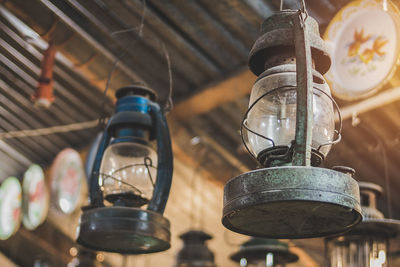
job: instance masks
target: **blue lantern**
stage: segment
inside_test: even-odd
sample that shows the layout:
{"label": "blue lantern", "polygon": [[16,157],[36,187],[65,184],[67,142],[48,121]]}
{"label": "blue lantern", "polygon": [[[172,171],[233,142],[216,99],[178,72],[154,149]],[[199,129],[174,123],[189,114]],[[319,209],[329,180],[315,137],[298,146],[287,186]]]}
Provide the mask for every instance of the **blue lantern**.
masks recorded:
{"label": "blue lantern", "polygon": [[[151,253],[167,250],[170,246],[170,223],[163,215],[169,193],[172,180],[173,160],[171,144],[167,123],[162,110],[156,102],[156,96],[155,92],[143,85],[133,85],[119,89],[116,93],[117,101],[115,113],[109,120],[100,140],[91,170],[89,182],[89,195],[90,205],[83,208],[83,212],[81,216],[77,242],[84,246],[95,250],[131,254]],[[150,142],[156,140],[157,150],[153,149]]]}

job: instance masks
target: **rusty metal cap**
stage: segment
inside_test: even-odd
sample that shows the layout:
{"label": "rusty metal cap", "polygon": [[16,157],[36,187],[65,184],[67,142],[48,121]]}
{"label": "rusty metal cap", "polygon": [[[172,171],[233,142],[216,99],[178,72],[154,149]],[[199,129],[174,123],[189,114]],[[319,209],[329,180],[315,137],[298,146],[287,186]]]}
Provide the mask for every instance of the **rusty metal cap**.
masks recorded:
{"label": "rusty metal cap", "polygon": [[119,99],[126,96],[133,95],[137,95],[146,97],[152,101],[156,101],[158,100],[158,96],[156,92],[152,89],[148,87],[145,83],[141,82],[136,82],[138,83],[133,83],[132,85],[126,86],[118,89],[115,94],[117,98],[118,99]]}
{"label": "rusty metal cap", "polygon": [[[260,35],[254,44],[250,52],[248,64],[252,72],[258,76],[260,74],[264,71],[266,59],[281,49],[292,49],[294,55],[294,48],[293,17],[298,15],[297,11],[291,10],[286,10],[275,13],[263,22]],[[324,42],[319,33],[318,24],[312,17],[308,17],[306,21],[307,30],[310,38],[310,43],[313,61],[315,62],[315,69],[322,74],[325,74],[329,69],[331,64],[331,60]]]}

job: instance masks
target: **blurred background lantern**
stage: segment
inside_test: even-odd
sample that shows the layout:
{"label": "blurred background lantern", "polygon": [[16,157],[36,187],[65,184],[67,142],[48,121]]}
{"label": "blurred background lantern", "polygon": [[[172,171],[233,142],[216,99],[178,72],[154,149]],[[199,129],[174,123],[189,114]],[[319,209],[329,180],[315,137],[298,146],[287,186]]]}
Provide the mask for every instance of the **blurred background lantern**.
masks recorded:
{"label": "blurred background lantern", "polygon": [[390,239],[396,237],[400,231],[400,220],[385,219],[383,213],[377,209],[377,197],[383,193],[383,189],[376,184],[364,182],[359,182],[363,217],[363,221],[350,231],[340,236],[330,237],[325,240],[327,266],[332,267],[384,267],[391,266],[389,262],[389,251]]}
{"label": "blurred background lantern", "polygon": [[[164,211],[168,197],[172,179],[172,151],[168,128],[164,115],[160,107],[156,102],[156,93],[142,84],[137,84],[119,89],[116,93],[117,101],[115,113],[109,120],[98,146],[92,169],[90,180],[90,205],[83,208],[78,234],[78,243],[84,246],[95,250],[115,252],[126,254],[138,254],[162,251],[170,247],[170,229],[169,221],[162,215]],[[157,153],[152,147],[150,141],[157,140]]]}
{"label": "blurred background lantern", "polygon": [[191,230],[179,236],[183,241],[183,247],[178,253],[175,267],[216,267],[214,259],[214,254],[207,246],[205,242],[208,240],[212,239],[212,236],[200,230]]}
{"label": "blurred background lantern", "polygon": [[231,255],[231,259],[239,264],[240,267],[283,267],[287,264],[296,262],[298,259],[297,255],[289,251],[288,244],[275,239],[271,239],[251,238],[250,240],[242,244],[239,251]]}
{"label": "blurred background lantern", "polygon": [[241,130],[243,142],[249,152],[263,168],[240,175],[229,180],[224,189],[224,206],[222,223],[229,229],[239,233],[257,237],[274,238],[301,238],[325,236],[346,231],[361,221],[361,214],[358,185],[345,168],[338,171],[318,167],[329,152],[331,145],[340,141],[341,123],[338,130],[334,130],[334,108],[338,108],[322,75],[329,69],[331,62],[324,43],[319,34],[318,23],[308,15],[303,2],[300,11],[282,10],[267,18],[262,25],[261,35],[254,44],[249,57],[249,66],[252,72],[258,76],[251,93],[249,107],[244,117]]}

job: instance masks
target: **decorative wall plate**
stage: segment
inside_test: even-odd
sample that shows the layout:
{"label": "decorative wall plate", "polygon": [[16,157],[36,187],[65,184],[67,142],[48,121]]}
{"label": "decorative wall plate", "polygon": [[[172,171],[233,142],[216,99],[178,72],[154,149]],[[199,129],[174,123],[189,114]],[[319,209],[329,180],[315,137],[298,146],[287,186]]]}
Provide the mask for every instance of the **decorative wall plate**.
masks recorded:
{"label": "decorative wall plate", "polygon": [[380,89],[390,80],[396,69],[399,60],[400,44],[400,14],[398,8],[389,0],[385,1],[381,0],[356,0],[348,4],[337,13],[330,23],[324,35],[325,42],[326,41],[332,57],[332,65],[325,77],[331,87],[332,93],[337,97],[346,100],[357,100],[371,95]]}
{"label": "decorative wall plate", "polygon": [[33,230],[43,222],[46,218],[48,210],[49,205],[49,201],[48,192],[46,187],[44,173],[42,169],[39,165],[34,164],[30,166],[26,172],[25,172],[22,186],[23,194],[23,217],[22,222],[25,228],[29,230]]}
{"label": "decorative wall plate", "polygon": [[14,177],[9,177],[4,180],[0,188],[0,240],[4,240],[7,239],[16,232],[19,228],[21,220],[21,203],[22,205],[21,196],[21,187],[20,183],[18,179]]}
{"label": "decorative wall plate", "polygon": [[54,161],[50,171],[52,194],[54,197],[57,208],[65,214],[70,214],[76,209],[80,198],[81,189],[84,178],[84,171],[82,162],[78,152],[70,148],[66,148],[58,154]]}

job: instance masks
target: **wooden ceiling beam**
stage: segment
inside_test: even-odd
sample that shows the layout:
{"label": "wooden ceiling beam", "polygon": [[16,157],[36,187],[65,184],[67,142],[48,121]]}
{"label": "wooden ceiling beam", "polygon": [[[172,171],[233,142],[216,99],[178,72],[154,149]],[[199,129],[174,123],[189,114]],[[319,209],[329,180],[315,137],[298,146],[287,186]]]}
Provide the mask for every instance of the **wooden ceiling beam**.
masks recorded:
{"label": "wooden ceiling beam", "polygon": [[[352,119],[352,118],[364,113],[398,101],[400,101],[400,87],[394,87],[396,88],[389,89],[379,94],[361,101],[354,104],[343,107],[340,109],[341,111],[342,120]],[[338,116],[336,116],[336,121],[338,121]]]}
{"label": "wooden ceiling beam", "polygon": [[187,121],[196,116],[209,112],[215,108],[229,102],[249,94],[255,80],[255,76],[248,69],[242,70],[222,81],[212,84],[191,97],[176,105],[171,112],[171,117],[180,121]]}

